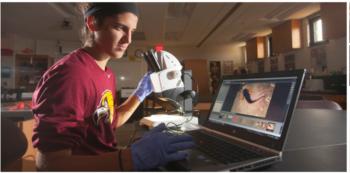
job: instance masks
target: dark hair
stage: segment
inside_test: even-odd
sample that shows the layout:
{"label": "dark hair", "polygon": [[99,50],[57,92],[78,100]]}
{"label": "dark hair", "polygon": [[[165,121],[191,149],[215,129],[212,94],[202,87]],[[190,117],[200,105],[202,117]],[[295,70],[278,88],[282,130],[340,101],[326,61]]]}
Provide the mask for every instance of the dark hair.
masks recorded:
{"label": "dark hair", "polygon": [[[85,12],[93,5],[90,3],[80,3],[77,5],[79,10],[81,13],[82,18],[84,21],[83,20],[83,25],[81,29],[81,41],[83,45],[87,42],[88,42],[92,41],[94,36],[93,35],[89,30],[86,25],[85,22]],[[99,26],[101,26],[102,23],[104,18],[97,16],[95,16],[95,20],[94,22]]]}
{"label": "dark hair", "polygon": [[95,21],[93,22],[97,25],[95,26],[100,26],[104,23],[103,22],[106,17],[113,16],[120,13],[126,12],[130,12],[138,16],[139,12],[136,6],[136,4],[132,3],[79,3],[78,6],[79,10],[81,13],[84,19],[84,26],[82,27],[81,34],[81,39],[83,44],[84,44],[93,40],[94,35],[90,32],[85,23],[88,16],[94,16]]}

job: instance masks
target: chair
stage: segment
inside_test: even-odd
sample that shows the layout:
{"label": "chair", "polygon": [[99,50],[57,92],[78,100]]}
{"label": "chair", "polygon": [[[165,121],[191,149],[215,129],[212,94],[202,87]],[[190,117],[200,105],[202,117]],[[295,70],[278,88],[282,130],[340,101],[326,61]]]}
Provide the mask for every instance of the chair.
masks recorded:
{"label": "chair", "polygon": [[[20,159],[25,153],[27,149],[28,145],[28,143],[26,138],[22,130],[12,121],[6,118],[2,117],[1,118],[1,170],[3,171],[9,168],[6,168],[12,165],[11,164]],[[16,170],[19,171],[21,170]]]}
{"label": "chair", "polygon": [[341,106],[337,103],[333,101],[329,100],[299,100],[297,104],[297,108],[304,109],[327,109],[338,110],[342,110]]}

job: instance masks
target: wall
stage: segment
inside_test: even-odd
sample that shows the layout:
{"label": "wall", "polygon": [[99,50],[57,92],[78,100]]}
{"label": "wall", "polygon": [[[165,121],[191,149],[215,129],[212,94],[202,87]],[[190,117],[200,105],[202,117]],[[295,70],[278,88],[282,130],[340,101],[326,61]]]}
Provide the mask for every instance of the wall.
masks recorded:
{"label": "wall", "polygon": [[[236,44],[231,44],[229,45],[207,46],[203,46],[199,48],[195,47],[165,47],[165,49],[175,55],[180,61],[186,59],[205,59],[209,61],[216,61],[233,60],[235,69],[236,68],[245,66],[244,61],[244,57],[242,47]],[[131,45],[128,51],[128,58],[124,58],[120,60],[113,60],[107,65],[113,70],[117,77],[117,89],[124,87],[136,87],[139,81],[147,70],[146,62],[139,58],[135,58],[134,53],[136,49],[148,50],[146,48],[135,45]],[[3,34],[1,40],[2,48],[10,48],[14,50],[14,54],[13,57],[2,57],[2,65],[14,66],[14,55],[25,48],[29,48],[34,50],[36,54],[48,54],[56,60],[62,56],[58,51],[57,40],[35,40],[11,34]],[[328,67],[329,72],[342,70],[346,70],[346,40],[344,36],[342,38],[330,40],[324,45],[326,52]],[[307,45],[305,19],[302,26],[303,40],[303,48],[283,54],[278,55],[279,60],[278,65],[280,70],[284,70],[284,56],[290,54],[295,54],[295,64],[296,68],[304,68],[311,69],[310,49]],[[62,49],[62,55],[80,47],[80,42],[73,42],[61,41]],[[252,73],[257,72],[257,67],[256,62],[247,63],[248,70]],[[14,75],[9,79],[2,80],[7,82],[9,87],[14,87]],[[265,71],[270,71],[270,64],[269,59],[265,59]],[[122,81],[119,79],[122,75],[126,77],[126,80]],[[128,72],[132,69],[133,73]]]}
{"label": "wall", "polygon": [[[278,67],[279,71],[285,70],[285,64],[284,57],[291,54],[295,54],[295,65],[296,69],[300,69],[305,68],[309,71],[314,71],[315,74],[320,74],[319,72],[315,72],[312,66],[310,53],[311,49],[320,48],[324,48],[326,52],[327,70],[329,74],[335,72],[341,72],[346,74],[346,37],[334,40],[329,40],[329,42],[324,45],[303,48],[283,54],[277,55],[278,61]],[[254,73],[258,72],[257,68],[256,61],[248,64],[248,68],[249,72]],[[270,72],[270,59],[265,57],[265,72]]]}
{"label": "wall", "polygon": [[[33,50],[35,54],[45,54],[51,56],[56,61],[66,54],[82,46],[80,42],[75,42],[51,40],[36,40],[19,36],[14,34],[5,34],[1,37],[2,48],[9,48],[14,50],[14,55],[11,57],[3,58],[2,61],[3,65],[14,67],[14,60],[15,54],[26,48],[29,48]],[[195,47],[165,47],[165,49],[177,57],[180,61],[186,59],[203,59],[219,61],[228,60],[234,60],[234,67],[241,67],[244,61],[242,53],[241,47],[234,45],[203,46],[199,48]],[[145,51],[150,48],[147,48],[135,45],[131,45],[128,50],[127,55],[129,56],[118,60],[111,60],[108,65],[116,75],[117,81],[117,90],[123,87],[130,88],[135,88],[142,77],[147,70],[147,66],[144,60],[140,58],[136,58],[134,54],[135,50],[138,49]],[[9,87],[14,87],[14,76],[13,74],[7,83]],[[121,76],[125,76],[125,80],[120,79]],[[61,53],[59,51],[59,46],[62,46]]]}
{"label": "wall", "polygon": [[[146,72],[147,71],[147,67],[144,61],[140,59],[131,61],[126,58],[124,58],[120,60],[113,60],[109,61],[108,65],[112,70],[116,76],[116,84],[117,90],[118,90],[122,88],[136,88],[140,79],[141,79]],[[122,77],[126,78],[123,80],[121,80],[121,76]]]}
{"label": "wall", "polygon": [[[221,61],[221,65],[225,61],[229,60],[234,62],[233,66],[236,68],[241,67],[245,67],[244,60],[242,45],[234,44],[226,44],[228,45],[207,46],[203,46],[199,48],[195,47],[183,47],[185,46],[169,47],[165,46],[164,49],[171,53],[176,57],[177,57],[179,61],[183,62],[187,69],[191,69],[193,73],[194,80],[199,84],[200,95],[199,100],[210,100],[211,96],[209,91],[209,87],[211,82],[209,79],[209,61]],[[140,49],[144,51],[147,49],[139,46],[131,46],[129,49],[129,54],[133,54],[136,49]],[[205,59],[207,61],[201,61]],[[144,63],[145,67],[147,65]],[[146,69],[146,67],[143,68]],[[223,70],[223,68],[220,69]]]}
{"label": "wall", "polygon": [[[56,61],[66,54],[82,46],[80,42],[67,41],[47,40],[37,40],[24,37],[14,34],[3,34],[1,40],[2,48],[8,48],[13,50],[14,52],[12,56],[3,56],[1,62],[3,66],[15,67],[15,55],[19,53],[26,48],[32,49],[34,54],[48,55]],[[139,79],[143,76],[144,72],[146,72],[146,66],[141,60],[137,61],[128,61],[127,59],[123,59],[118,61],[116,60],[112,61],[108,64],[113,71],[117,75],[118,89],[122,87],[136,87]],[[9,88],[14,88],[15,78],[14,68],[12,68],[12,73],[10,78],[6,79],[2,79],[3,83],[5,80]],[[123,75],[127,78],[124,82],[119,80],[118,76]],[[135,73],[130,73],[129,69],[133,69]],[[62,46],[60,51],[59,46]]]}
{"label": "wall", "polygon": [[[280,54],[277,55],[278,61],[278,70],[285,70],[285,64],[284,57],[291,54],[295,54],[295,68],[298,69],[306,68],[309,72],[313,72],[315,74],[322,74],[319,72],[315,71],[314,67],[312,67],[311,50],[320,48],[325,50],[326,54],[327,70],[326,75],[335,72],[341,72],[346,74],[346,37],[342,37],[334,39],[334,38],[329,40],[322,44],[310,47],[308,45],[307,30],[307,26],[308,20],[304,18],[301,22],[301,29],[302,35],[301,40],[302,42],[301,47],[303,48],[293,50],[286,53]],[[255,61],[248,64],[248,70],[253,73],[257,72],[257,62]],[[265,57],[264,64],[265,72],[270,72],[270,59]]]}
{"label": "wall", "polygon": [[[208,60],[208,64],[205,68],[209,69],[209,62],[212,61],[221,61],[221,64],[223,64],[223,61],[233,61],[234,68],[246,67],[245,66],[245,61],[242,49],[242,46],[237,44],[229,44],[225,45],[209,46],[204,46],[199,48],[195,47],[174,47],[164,48],[176,56],[180,61],[184,60],[199,59],[204,59]],[[220,69],[223,70],[223,68]],[[223,72],[222,70],[221,73]]]}
{"label": "wall", "polygon": [[[244,61],[241,48],[235,44],[230,45],[210,46],[203,46],[199,48],[195,47],[184,47],[180,46],[174,47],[164,47],[165,50],[173,54],[179,61],[186,60],[201,59],[205,59],[209,61],[216,61],[233,60],[235,67],[242,67],[242,61]],[[117,90],[123,87],[128,88],[132,88],[136,87],[139,81],[146,72],[147,70],[147,65],[145,61],[141,58],[137,58],[134,54],[135,50],[139,49],[143,51],[146,51],[152,47],[145,48],[144,46],[140,46],[131,44],[127,52],[128,57],[123,58],[119,60],[113,60],[109,62],[108,66],[113,70],[117,77]],[[125,76],[125,80],[121,81],[120,77]],[[132,73],[130,73],[130,69],[132,69]],[[204,68],[209,68],[208,65]]]}
{"label": "wall", "polygon": [[2,79],[2,82],[7,82],[9,88],[15,88],[15,68],[14,70],[15,64],[15,60],[16,54],[23,54],[22,50],[29,49],[33,51],[33,52],[29,54],[47,55],[54,60],[57,60],[65,54],[63,53],[69,52],[75,49],[80,47],[80,42],[65,41],[61,41],[62,49],[62,54],[59,52],[58,45],[56,40],[37,40],[17,35],[16,34],[4,33],[1,38],[1,42],[2,48],[13,49],[13,56],[4,56],[1,60],[2,66],[7,66],[12,67],[12,72],[10,78]]}
{"label": "wall", "polygon": [[346,52],[346,48],[347,44],[346,41],[346,37],[345,37],[338,39],[334,40],[330,40],[328,45],[326,48],[327,56],[327,60],[328,70],[329,72],[338,71],[342,71],[345,75],[346,73],[346,64],[347,66],[346,59],[347,55]]}
{"label": "wall", "polygon": [[241,62],[241,53],[239,45],[235,44],[226,44],[228,45],[207,46],[203,46],[199,48],[195,47],[174,47],[164,48],[176,56],[179,60],[190,59],[206,59],[211,60],[209,59],[224,60],[229,60],[227,59],[236,60],[235,64],[239,65]]}
{"label": "wall", "polygon": [[346,3],[344,2],[342,3],[321,3],[320,7],[321,9],[321,17],[323,21],[324,25],[324,35],[326,39],[335,39],[343,37],[347,36],[346,35],[346,15],[347,17],[346,8]]}

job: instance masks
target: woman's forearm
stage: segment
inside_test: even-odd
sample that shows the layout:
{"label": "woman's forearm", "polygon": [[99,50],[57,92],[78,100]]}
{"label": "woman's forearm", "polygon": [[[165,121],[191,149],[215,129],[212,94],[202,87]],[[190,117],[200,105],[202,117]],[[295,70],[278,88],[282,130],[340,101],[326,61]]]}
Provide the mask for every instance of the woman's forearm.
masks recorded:
{"label": "woman's forearm", "polygon": [[136,96],[133,95],[129,97],[123,104],[116,108],[116,112],[118,119],[118,123],[117,121],[116,127],[120,127],[122,125],[128,120],[138,107],[140,104],[141,103]]}

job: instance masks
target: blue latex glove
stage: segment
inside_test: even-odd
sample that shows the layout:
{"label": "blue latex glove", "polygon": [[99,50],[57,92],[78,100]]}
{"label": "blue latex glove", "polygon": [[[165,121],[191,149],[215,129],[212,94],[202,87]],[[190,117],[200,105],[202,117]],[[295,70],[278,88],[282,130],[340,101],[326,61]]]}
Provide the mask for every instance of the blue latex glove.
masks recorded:
{"label": "blue latex glove", "polygon": [[154,133],[159,132],[163,132],[167,129],[165,124],[164,123],[160,123],[159,125],[153,128],[147,132],[143,134],[142,138],[143,136],[143,138],[148,136]]}
{"label": "blue latex glove", "polygon": [[187,153],[179,150],[184,150],[193,147],[194,143],[192,137],[188,135],[172,135],[169,133],[161,132],[166,129],[165,125],[161,124],[153,129],[149,132],[144,135],[140,140],[131,145],[131,150],[133,163],[135,171],[147,170],[161,166],[163,166],[169,162],[172,161],[185,159],[187,157]]}
{"label": "blue latex glove", "polygon": [[146,73],[140,81],[137,88],[134,93],[135,97],[136,95],[137,97],[140,101],[141,102],[150,94],[154,91],[153,90],[152,84],[150,78],[150,76],[151,72],[147,72],[149,73]]}

